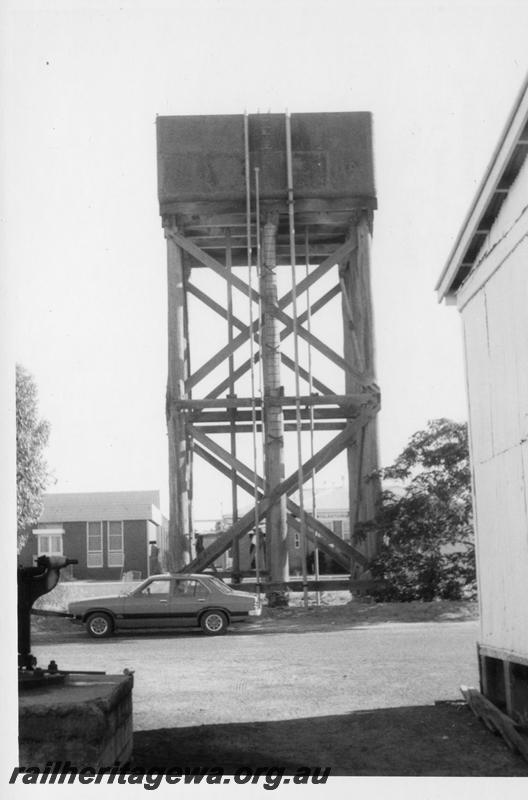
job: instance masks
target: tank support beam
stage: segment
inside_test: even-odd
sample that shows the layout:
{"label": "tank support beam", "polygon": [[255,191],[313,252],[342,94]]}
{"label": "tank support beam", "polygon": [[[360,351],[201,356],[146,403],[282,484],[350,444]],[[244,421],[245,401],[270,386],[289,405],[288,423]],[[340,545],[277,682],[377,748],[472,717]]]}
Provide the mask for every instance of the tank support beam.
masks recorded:
{"label": "tank support beam", "polygon": [[[342,291],[344,357],[350,363],[355,365],[358,372],[374,376],[375,362],[373,331],[373,313],[370,280],[370,235],[367,215],[362,214],[355,227],[358,246],[339,265],[340,283]],[[362,431],[361,436],[347,448],[349,480],[349,507],[351,536],[359,523],[374,518],[380,494],[380,484],[376,474],[379,467],[377,443],[377,421],[374,417]],[[353,394],[361,390],[361,383],[349,370],[345,375],[345,388],[347,393]],[[366,545],[367,553],[371,558],[376,550],[376,544],[367,537]]]}

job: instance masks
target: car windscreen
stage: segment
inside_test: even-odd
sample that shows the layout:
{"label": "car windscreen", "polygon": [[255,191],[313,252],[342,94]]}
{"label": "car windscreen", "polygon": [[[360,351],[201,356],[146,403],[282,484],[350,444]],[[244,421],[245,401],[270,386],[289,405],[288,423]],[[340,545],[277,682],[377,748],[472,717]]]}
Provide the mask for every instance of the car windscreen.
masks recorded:
{"label": "car windscreen", "polygon": [[134,588],[134,589],[130,594],[137,597],[142,597],[146,595],[169,594],[171,586],[171,579],[166,577],[152,577],[147,579]]}
{"label": "car windscreen", "polygon": [[145,583],[145,581],[142,582],[142,584],[139,584],[135,581],[128,585],[124,586],[119,592],[119,596],[123,597],[124,596],[128,596],[134,593],[139,587]]}

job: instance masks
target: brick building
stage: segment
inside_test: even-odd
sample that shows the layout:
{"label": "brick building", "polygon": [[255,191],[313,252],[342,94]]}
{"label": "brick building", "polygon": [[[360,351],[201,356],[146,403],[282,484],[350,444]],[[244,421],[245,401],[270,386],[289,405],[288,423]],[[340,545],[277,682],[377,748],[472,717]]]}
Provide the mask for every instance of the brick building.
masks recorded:
{"label": "brick building", "polygon": [[39,555],[62,555],[79,560],[78,564],[68,567],[70,576],[77,579],[118,580],[126,573],[134,573],[136,578],[146,578],[152,570],[149,564],[150,542],[158,542],[162,519],[159,507],[159,491],[123,491],[55,494],[49,493],[44,496],[44,510],[38,523],[31,531],[18,559],[20,564],[31,565]]}

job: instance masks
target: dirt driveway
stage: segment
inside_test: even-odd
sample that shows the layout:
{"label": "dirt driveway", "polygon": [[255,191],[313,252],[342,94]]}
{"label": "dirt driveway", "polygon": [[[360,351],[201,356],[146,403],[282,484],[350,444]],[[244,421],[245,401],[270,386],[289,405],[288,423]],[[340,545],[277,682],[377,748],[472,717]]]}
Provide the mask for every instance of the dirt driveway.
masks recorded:
{"label": "dirt driveway", "polygon": [[134,707],[135,713],[134,762],[137,766],[218,765],[225,769],[243,767],[283,767],[287,772],[301,766],[330,767],[332,775],[435,775],[528,776],[528,765],[485,729],[458,698],[460,683],[477,684],[475,645],[477,634],[474,605],[441,603],[374,606],[358,604],[309,610],[295,609],[271,612],[256,623],[235,629],[229,636],[210,639],[194,632],[124,635],[96,643],[63,621],[35,624],[34,651],[41,664],[53,656],[63,668],[79,669],[83,666],[117,673],[126,667],[135,669]]}

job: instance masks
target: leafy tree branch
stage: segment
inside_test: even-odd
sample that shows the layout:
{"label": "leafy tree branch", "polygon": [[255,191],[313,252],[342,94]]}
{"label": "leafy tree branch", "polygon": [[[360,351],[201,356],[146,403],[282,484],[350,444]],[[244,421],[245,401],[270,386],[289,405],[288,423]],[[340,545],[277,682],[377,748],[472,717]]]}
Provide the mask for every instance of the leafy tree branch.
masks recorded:
{"label": "leafy tree branch", "polygon": [[372,577],[380,581],[380,588],[373,592],[376,599],[394,601],[445,599],[457,599],[475,594],[475,561],[472,519],[472,503],[467,425],[443,418],[429,422],[425,429],[414,434],[406,447],[391,466],[381,471],[380,478],[400,484],[383,492],[379,510],[374,520],[361,526],[357,536],[364,536],[367,531],[374,531],[380,542],[380,551],[369,567]]}
{"label": "leafy tree branch", "polygon": [[16,434],[17,456],[17,541],[19,553],[27,538],[28,527],[37,522],[42,512],[43,501],[42,497],[49,480],[48,468],[44,456],[44,449],[48,442],[50,426],[48,422],[39,418],[37,387],[31,374],[23,366],[16,364]]}

